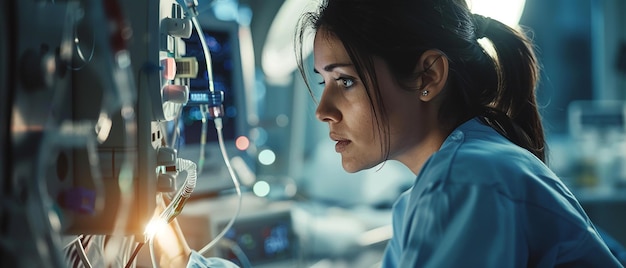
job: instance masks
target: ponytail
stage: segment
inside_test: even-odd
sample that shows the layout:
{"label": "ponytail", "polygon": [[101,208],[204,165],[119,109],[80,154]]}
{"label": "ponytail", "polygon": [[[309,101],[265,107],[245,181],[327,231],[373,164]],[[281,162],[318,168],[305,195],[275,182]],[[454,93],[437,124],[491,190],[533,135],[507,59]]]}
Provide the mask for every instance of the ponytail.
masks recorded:
{"label": "ponytail", "polygon": [[[514,143],[526,149],[545,162],[545,140],[535,97],[535,89],[538,78],[538,67],[531,43],[525,35],[495,20],[470,13],[466,0],[409,1],[397,0],[403,4],[374,0],[324,1],[318,12],[306,15],[299,25],[298,44],[302,44],[304,27],[316,29],[324,27],[332,31],[343,43],[360,77],[371,77],[373,86],[378,84],[374,70],[373,55],[384,60],[398,83],[408,91],[416,91],[416,79],[422,75],[416,71],[417,62],[424,51],[431,49],[439,50],[448,60],[448,78],[445,89],[438,96],[438,122],[441,129],[450,132],[469,119],[479,117]],[[483,37],[490,40],[496,53],[492,58],[476,40]],[[382,98],[378,95],[369,95],[371,105],[382,107]],[[383,126],[388,126],[387,114],[382,113],[374,119]],[[298,62],[302,73],[303,59],[301,53]],[[381,94],[379,90],[372,89],[373,94]]]}
{"label": "ponytail", "polygon": [[498,78],[498,83],[495,96],[491,104],[484,108],[482,115],[485,117],[485,121],[516,144],[528,150],[540,159],[545,162],[545,139],[541,121],[537,106],[535,90],[539,74],[538,63],[530,40],[522,33],[496,20],[473,14],[472,18],[474,22],[476,38],[486,37],[490,40],[496,53],[494,57],[496,71]]}

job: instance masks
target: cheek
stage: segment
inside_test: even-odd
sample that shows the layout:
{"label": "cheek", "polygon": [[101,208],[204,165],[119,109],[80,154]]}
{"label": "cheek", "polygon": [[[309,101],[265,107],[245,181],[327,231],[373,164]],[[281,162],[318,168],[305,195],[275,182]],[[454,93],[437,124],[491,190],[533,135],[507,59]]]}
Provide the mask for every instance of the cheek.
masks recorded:
{"label": "cheek", "polygon": [[[355,110],[354,115],[355,113],[354,122],[359,125],[357,127],[362,137],[368,137],[368,142],[374,141],[377,137],[379,132],[378,127],[379,127],[377,121],[381,121],[376,118],[374,112],[369,105],[365,106],[359,107]],[[380,117],[380,115],[377,116]]]}
{"label": "cheek", "polygon": [[385,115],[384,122],[381,122],[380,128],[382,128],[382,132],[376,135],[381,135],[383,136],[377,139],[383,144],[389,155],[388,157],[392,158],[398,151],[402,151],[404,147],[408,147],[409,140],[414,138],[415,130],[419,124],[419,120],[414,107],[419,104],[414,103],[409,100],[410,96],[404,96],[388,94],[385,99]]}

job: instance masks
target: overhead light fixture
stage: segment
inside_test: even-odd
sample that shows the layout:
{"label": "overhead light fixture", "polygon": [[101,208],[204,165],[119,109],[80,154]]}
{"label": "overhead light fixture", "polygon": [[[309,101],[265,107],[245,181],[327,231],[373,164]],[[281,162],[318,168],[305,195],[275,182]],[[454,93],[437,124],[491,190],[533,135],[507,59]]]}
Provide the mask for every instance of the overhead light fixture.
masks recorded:
{"label": "overhead light fixture", "polygon": [[520,19],[524,10],[526,0],[508,0],[504,1],[500,0],[466,0],[469,7],[472,13],[478,14],[495,19],[513,28],[517,28]]}
{"label": "overhead light fixture", "polygon": [[[268,34],[263,49],[261,57],[262,69],[268,81],[277,84],[283,84],[288,83],[291,79],[292,72],[297,69],[297,65],[294,50],[294,45],[295,25],[302,14],[308,11],[312,11],[318,6],[318,1],[314,0],[286,0],[277,13],[269,29]],[[312,45],[304,48],[303,56],[306,57],[312,52]]]}

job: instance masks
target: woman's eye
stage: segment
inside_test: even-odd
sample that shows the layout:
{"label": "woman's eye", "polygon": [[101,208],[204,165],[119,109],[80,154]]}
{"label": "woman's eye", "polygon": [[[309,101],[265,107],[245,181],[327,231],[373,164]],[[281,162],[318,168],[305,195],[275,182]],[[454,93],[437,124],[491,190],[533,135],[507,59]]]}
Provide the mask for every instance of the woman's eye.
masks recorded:
{"label": "woman's eye", "polygon": [[341,81],[342,85],[346,88],[349,88],[353,86],[354,84],[354,80],[349,78],[338,78],[337,80]]}

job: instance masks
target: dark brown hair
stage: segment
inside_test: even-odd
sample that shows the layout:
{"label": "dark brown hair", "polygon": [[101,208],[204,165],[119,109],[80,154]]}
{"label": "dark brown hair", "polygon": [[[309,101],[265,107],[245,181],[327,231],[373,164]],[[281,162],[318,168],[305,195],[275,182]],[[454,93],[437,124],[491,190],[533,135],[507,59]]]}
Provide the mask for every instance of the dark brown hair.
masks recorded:
{"label": "dark brown hair", "polygon": [[[299,23],[296,35],[296,52],[300,71],[306,81],[302,52],[306,29],[318,30],[322,28],[333,34],[342,42],[360,78],[369,80],[373,88],[364,83],[373,108],[375,100],[381,111],[374,111],[375,119],[380,131],[384,134],[388,133],[388,124],[374,69],[373,56],[379,57],[385,61],[399,83],[409,90],[415,90],[415,80],[420,74],[414,72],[417,61],[426,50],[433,49],[441,51],[449,61],[449,75],[446,88],[441,94],[443,98],[438,120],[450,131],[471,118],[478,117],[516,144],[530,151],[541,160],[545,162],[545,139],[536,100],[535,92],[539,70],[532,44],[525,34],[498,21],[470,13],[465,0],[325,0],[317,11],[304,14]],[[496,53],[493,57],[476,41],[483,36],[490,41]],[[389,135],[381,150],[388,156]]]}

